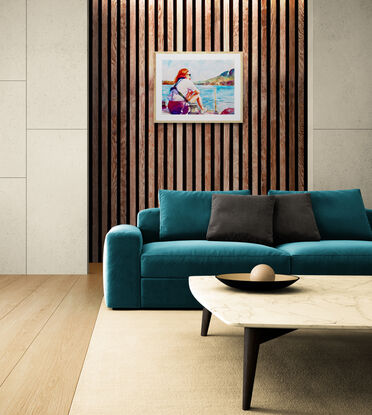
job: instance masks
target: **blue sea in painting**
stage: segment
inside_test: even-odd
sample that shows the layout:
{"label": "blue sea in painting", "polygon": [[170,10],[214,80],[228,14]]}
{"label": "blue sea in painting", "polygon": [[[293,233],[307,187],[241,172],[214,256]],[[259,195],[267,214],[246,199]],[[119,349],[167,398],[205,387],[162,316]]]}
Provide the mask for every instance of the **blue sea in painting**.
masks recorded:
{"label": "blue sea in painting", "polygon": [[[196,85],[200,92],[201,97],[203,104],[209,111],[214,112],[215,110],[215,96],[216,100],[217,112],[220,113],[227,108],[234,108],[234,86],[207,85]],[[166,104],[168,101],[168,97],[171,85],[162,85],[162,99]]]}

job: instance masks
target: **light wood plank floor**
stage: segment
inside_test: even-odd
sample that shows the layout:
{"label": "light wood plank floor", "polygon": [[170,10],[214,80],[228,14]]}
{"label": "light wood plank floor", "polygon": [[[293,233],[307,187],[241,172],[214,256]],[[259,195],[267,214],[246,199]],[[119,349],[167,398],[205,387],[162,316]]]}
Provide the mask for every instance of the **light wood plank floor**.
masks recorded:
{"label": "light wood plank floor", "polygon": [[102,264],[91,264],[89,275],[0,275],[0,415],[64,415],[68,414],[96,320],[103,294],[102,285]]}

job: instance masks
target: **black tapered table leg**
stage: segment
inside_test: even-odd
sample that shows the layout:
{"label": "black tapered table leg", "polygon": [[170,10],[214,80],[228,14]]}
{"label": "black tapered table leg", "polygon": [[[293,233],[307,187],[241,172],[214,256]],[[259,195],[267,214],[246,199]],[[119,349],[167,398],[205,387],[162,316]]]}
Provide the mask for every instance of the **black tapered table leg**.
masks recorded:
{"label": "black tapered table leg", "polygon": [[250,328],[245,327],[244,332],[244,351],[243,374],[243,396],[242,409],[246,410],[250,409],[254,381],[257,361],[260,343],[260,329]]}
{"label": "black tapered table leg", "polygon": [[211,312],[205,308],[203,308],[202,316],[201,335],[202,336],[207,336],[210,322],[211,318]]}

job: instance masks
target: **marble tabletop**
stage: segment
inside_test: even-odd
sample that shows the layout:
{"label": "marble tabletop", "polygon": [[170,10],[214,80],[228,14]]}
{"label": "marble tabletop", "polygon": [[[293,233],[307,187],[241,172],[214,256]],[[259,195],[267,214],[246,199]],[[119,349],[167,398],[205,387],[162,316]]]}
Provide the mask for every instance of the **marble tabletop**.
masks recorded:
{"label": "marble tabletop", "polygon": [[247,327],[274,328],[352,329],[372,329],[372,276],[301,276],[297,282],[288,288],[265,293],[246,292],[226,286],[213,276],[190,276],[189,281],[190,289],[195,298],[214,315],[228,325]]}

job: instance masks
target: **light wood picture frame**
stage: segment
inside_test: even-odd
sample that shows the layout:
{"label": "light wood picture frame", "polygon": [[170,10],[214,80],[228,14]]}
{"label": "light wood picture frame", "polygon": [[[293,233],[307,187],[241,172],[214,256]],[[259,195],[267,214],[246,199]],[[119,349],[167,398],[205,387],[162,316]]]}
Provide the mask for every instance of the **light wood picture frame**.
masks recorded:
{"label": "light wood picture frame", "polygon": [[243,57],[241,52],[155,52],[155,88],[154,117],[155,123],[243,123]]}

